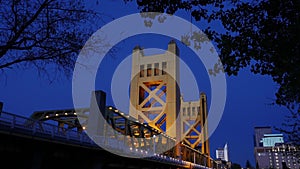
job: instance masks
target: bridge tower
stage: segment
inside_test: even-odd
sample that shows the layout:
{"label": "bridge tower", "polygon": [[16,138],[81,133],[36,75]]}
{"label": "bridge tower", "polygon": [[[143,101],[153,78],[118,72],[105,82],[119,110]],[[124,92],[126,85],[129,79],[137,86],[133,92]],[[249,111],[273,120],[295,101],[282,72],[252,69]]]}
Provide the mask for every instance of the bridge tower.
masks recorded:
{"label": "bridge tower", "polygon": [[132,68],[130,90],[130,115],[143,123],[147,123],[154,128],[174,138],[180,138],[180,132],[176,132],[178,125],[176,122],[180,109],[180,94],[178,84],[179,86],[179,50],[174,40],[171,40],[168,45],[168,49],[165,53],[156,55],[145,56],[142,49],[138,46],[133,49],[132,60]]}
{"label": "bridge tower", "polygon": [[[201,93],[200,96],[199,100],[195,101],[190,101],[186,102],[184,101],[182,95],[181,98],[181,109],[180,113],[181,117],[181,130],[183,138],[183,142],[193,148],[198,148],[199,144],[201,144],[201,152],[209,157],[210,157],[210,152],[208,136],[208,122],[206,121],[207,117],[207,98],[205,93]],[[208,158],[207,160],[209,164],[210,163]]]}
{"label": "bridge tower", "polygon": [[156,129],[174,138],[179,139],[183,139],[183,142],[193,148],[197,148],[200,143],[201,145],[201,152],[207,156],[207,162],[210,166],[210,154],[206,118],[207,120],[207,110],[206,95],[203,93],[200,94],[200,100],[185,103],[180,95],[179,86],[180,85],[179,78],[179,50],[175,42],[171,41],[168,45],[168,49],[165,53],[156,55],[145,56],[142,49],[138,46],[133,49],[132,62],[131,82],[130,87],[130,116],[131,116],[137,119],[142,123],[146,123]]}

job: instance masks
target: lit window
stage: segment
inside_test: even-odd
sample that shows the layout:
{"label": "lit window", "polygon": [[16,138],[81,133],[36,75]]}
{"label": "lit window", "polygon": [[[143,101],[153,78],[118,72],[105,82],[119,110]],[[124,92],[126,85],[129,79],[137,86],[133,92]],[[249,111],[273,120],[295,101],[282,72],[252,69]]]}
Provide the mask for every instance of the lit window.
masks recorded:
{"label": "lit window", "polygon": [[155,63],[154,66],[154,76],[160,75],[159,74],[159,63]]}
{"label": "lit window", "polygon": [[152,66],[153,65],[149,64],[147,66],[147,76],[152,76]]}
{"label": "lit window", "polygon": [[144,77],[144,65],[140,65],[140,77]]}

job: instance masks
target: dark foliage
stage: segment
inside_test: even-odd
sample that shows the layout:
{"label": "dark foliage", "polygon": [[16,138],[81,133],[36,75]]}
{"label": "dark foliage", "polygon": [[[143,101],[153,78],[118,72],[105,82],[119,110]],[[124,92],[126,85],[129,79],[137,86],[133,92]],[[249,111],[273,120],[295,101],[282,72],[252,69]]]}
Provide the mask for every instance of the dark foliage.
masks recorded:
{"label": "dark foliage", "polygon": [[[299,24],[300,16],[300,0],[262,0],[248,1],[226,0],[182,0],[168,1],[154,0],[150,1],[146,0],[136,0],[136,2],[141,12],[163,12],[173,14],[180,10],[187,10],[195,20],[206,23],[207,27],[202,28],[209,38],[216,43],[219,51],[219,55],[224,66],[224,71],[229,75],[237,75],[242,68],[249,67],[252,73],[271,76],[278,85],[278,89],[275,95],[276,97],[273,104],[284,106],[291,110],[291,115],[287,120],[285,124],[286,128],[281,130],[289,135],[294,143],[299,143],[300,119],[300,112],[299,108],[300,98],[300,64],[299,41],[300,37],[299,32],[300,28]],[[210,22],[219,22],[223,27],[225,31],[217,31],[210,27]],[[195,40],[191,37],[190,41]],[[125,0],[126,2],[134,0]]]}

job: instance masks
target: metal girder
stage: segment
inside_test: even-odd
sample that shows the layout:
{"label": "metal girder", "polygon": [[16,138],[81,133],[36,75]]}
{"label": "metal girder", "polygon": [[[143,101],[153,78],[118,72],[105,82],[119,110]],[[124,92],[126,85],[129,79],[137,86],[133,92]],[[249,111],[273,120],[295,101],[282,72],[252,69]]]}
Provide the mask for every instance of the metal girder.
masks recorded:
{"label": "metal girder", "polygon": [[[140,121],[150,124],[153,127],[160,130],[160,131],[164,131],[161,127],[163,122],[164,122],[166,121],[164,120],[159,119],[167,113],[164,110],[166,103],[162,98],[163,95],[166,94],[166,83],[162,81],[155,81],[157,82],[149,83],[141,83],[140,86],[140,91],[138,92],[142,92],[142,93],[139,99],[140,100],[140,104],[138,106],[141,111],[137,113]],[[144,92],[148,92],[148,96],[144,96]],[[159,106],[154,106],[155,103],[159,104]],[[161,90],[161,91],[158,95],[157,92]],[[155,87],[155,89],[150,90],[152,89],[151,88]],[[150,105],[145,105],[148,103]],[[164,88],[164,89],[161,88],[165,87]]]}
{"label": "metal girder", "polygon": [[82,127],[85,127],[83,122],[80,125],[78,118],[85,119],[87,119],[89,110],[89,108],[82,108],[80,109],[71,109],[57,110],[37,111],[33,113],[33,114],[29,117],[35,121],[50,121],[48,120],[56,121],[58,124],[58,126],[64,128],[64,124],[65,126],[66,124],[68,129],[76,128],[81,131]]}

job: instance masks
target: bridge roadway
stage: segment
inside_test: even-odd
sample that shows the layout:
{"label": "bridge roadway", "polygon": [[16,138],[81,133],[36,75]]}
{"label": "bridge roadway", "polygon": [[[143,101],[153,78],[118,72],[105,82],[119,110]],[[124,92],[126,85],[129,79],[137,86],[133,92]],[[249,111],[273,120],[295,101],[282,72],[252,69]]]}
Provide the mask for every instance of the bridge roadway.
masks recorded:
{"label": "bridge roadway", "polygon": [[[209,169],[206,167],[189,162],[172,158],[158,154],[153,154],[153,156],[144,158],[129,158],[116,155],[108,152],[97,145],[89,138],[85,132],[80,132],[73,130],[62,130],[57,126],[49,123],[38,121],[34,121],[28,118],[5,112],[0,113],[0,150],[1,156],[0,161],[1,169],[3,165],[7,169],[55,169],[59,168],[84,169],[128,168],[160,169],[165,168],[171,169],[176,168],[190,168]],[[137,153],[141,157],[149,152],[130,149],[127,153]]]}

